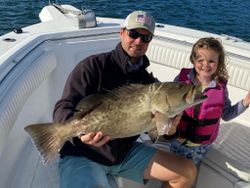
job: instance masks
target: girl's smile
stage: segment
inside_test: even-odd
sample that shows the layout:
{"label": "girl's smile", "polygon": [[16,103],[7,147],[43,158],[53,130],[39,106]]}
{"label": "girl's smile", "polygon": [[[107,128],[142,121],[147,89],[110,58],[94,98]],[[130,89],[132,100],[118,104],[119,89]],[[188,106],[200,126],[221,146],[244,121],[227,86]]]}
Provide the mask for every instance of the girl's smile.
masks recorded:
{"label": "girl's smile", "polygon": [[216,73],[219,61],[219,57],[218,53],[211,49],[201,48],[197,50],[195,59],[193,60],[194,67],[197,73],[197,79],[202,83],[206,84],[212,80],[215,73]]}

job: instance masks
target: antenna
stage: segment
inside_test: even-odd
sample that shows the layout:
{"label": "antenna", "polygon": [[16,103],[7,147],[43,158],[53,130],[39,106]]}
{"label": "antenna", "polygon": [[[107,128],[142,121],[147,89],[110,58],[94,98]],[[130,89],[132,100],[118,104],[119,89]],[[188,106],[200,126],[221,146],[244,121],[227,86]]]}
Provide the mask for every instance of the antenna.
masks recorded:
{"label": "antenna", "polygon": [[58,1],[56,0],[54,2],[50,0],[49,1],[49,5],[56,4],[58,4]]}

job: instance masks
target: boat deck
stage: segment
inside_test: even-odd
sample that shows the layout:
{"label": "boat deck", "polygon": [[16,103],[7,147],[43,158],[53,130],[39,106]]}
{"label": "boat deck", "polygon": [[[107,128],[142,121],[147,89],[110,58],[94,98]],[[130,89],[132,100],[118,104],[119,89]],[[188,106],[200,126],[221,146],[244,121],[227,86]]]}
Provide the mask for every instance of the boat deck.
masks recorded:
{"label": "boat deck", "polygon": [[[119,41],[119,29],[121,21],[105,19],[99,19],[97,28],[89,28],[85,30],[76,30],[63,27],[61,31],[57,28],[53,30],[51,23],[43,23],[23,29],[25,33],[21,34],[16,43],[7,44],[5,49],[0,43],[1,52],[0,61],[1,70],[0,75],[1,80],[0,87],[0,132],[0,188],[12,188],[16,187],[25,188],[30,187],[37,188],[41,187],[54,188],[59,187],[59,178],[57,172],[57,161],[50,165],[44,166],[39,155],[27,134],[23,129],[26,125],[36,122],[45,122],[52,121],[51,115],[56,101],[60,98],[66,79],[70,72],[80,60],[90,55],[112,50]],[[250,44],[240,41],[227,40],[222,36],[172,26],[156,27],[156,35],[151,43],[147,54],[151,62],[149,69],[158,78],[162,81],[172,81],[182,67],[191,67],[189,56],[193,42],[201,37],[210,36],[221,38],[229,57],[228,68],[230,76],[228,87],[232,103],[237,102],[246,95],[250,85]],[[200,166],[200,170],[196,188],[212,188],[216,187],[227,188],[250,188],[250,146],[248,141],[250,130],[250,111],[248,111],[231,121],[222,123],[220,134]],[[118,179],[119,188],[132,187],[143,188],[143,186]],[[154,182],[146,187],[156,187],[160,184]],[[1,37],[15,37],[14,33]],[[38,31],[45,28],[44,33]]]}

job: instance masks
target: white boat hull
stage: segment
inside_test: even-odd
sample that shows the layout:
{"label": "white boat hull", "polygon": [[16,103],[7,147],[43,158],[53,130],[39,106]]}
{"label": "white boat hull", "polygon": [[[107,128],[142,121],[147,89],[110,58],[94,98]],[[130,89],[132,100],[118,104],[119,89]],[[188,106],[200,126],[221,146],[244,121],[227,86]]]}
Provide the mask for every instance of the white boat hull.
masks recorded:
{"label": "white boat hull", "polygon": [[[36,188],[54,188],[59,187],[59,180],[56,161],[51,165],[44,166],[38,154],[29,137],[23,129],[26,125],[37,122],[45,122],[52,121],[52,113],[54,105],[60,97],[68,74],[78,62],[89,55],[112,50],[119,41],[119,29],[124,20],[117,19],[97,18],[97,27],[80,29],[70,24],[60,25],[58,21],[45,19],[45,22],[24,28],[22,34],[9,33],[0,37],[0,49],[1,53],[0,60],[0,151],[0,188],[12,188],[16,187],[23,188],[31,187]],[[192,44],[200,37],[212,36],[221,38],[230,58],[228,66],[230,77],[228,89],[233,103],[245,96],[250,84],[250,44],[243,41],[231,40],[224,36],[167,25],[160,24],[164,27],[156,27],[156,35],[151,44],[147,54],[151,62],[150,71],[162,81],[171,81],[182,67],[190,67],[189,56]],[[195,188],[250,188],[250,145],[248,140],[250,131],[250,111],[246,112],[229,123],[223,123],[219,137],[201,164],[197,181]],[[119,187],[143,188],[160,187],[160,182],[151,182],[145,186],[119,178],[116,180]],[[16,42],[6,42],[5,38],[14,38]]]}

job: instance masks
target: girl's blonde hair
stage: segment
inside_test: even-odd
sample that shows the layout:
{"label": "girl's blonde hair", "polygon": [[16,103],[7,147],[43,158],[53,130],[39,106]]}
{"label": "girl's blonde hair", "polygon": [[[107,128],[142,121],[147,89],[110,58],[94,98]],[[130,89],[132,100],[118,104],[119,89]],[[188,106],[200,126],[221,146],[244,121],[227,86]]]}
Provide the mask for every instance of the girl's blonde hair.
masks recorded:
{"label": "girl's blonde hair", "polygon": [[198,40],[193,46],[192,51],[190,56],[190,60],[193,64],[197,57],[197,50],[201,48],[209,49],[213,50],[218,53],[219,57],[219,61],[217,70],[213,76],[213,79],[218,83],[222,81],[225,82],[227,82],[229,77],[228,74],[228,72],[226,68],[225,59],[225,54],[224,49],[220,41],[219,40],[212,37],[206,37]]}

